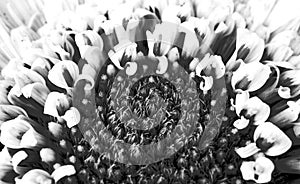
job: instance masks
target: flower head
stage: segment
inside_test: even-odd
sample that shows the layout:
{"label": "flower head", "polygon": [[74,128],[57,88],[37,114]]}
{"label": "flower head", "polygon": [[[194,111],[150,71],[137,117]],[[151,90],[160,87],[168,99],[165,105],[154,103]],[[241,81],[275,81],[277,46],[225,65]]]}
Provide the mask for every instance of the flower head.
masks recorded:
{"label": "flower head", "polygon": [[271,156],[277,156],[282,154],[286,152],[291,148],[292,144],[292,142],[287,135],[283,132],[276,126],[270,122],[266,122],[261,124],[255,129],[254,136],[253,134],[254,143],[251,143],[244,147],[238,148],[236,151],[240,157],[245,158],[251,156],[260,151],[264,152],[266,155]]}

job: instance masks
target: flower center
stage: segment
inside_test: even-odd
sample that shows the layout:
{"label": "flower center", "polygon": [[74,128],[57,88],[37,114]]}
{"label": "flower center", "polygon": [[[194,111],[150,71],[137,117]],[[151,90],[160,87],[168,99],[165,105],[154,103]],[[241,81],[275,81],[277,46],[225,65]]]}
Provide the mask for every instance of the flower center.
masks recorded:
{"label": "flower center", "polygon": [[267,139],[262,138],[258,138],[256,141],[256,146],[262,150],[263,152],[267,151],[270,147],[272,147],[274,143],[271,143],[266,140]]}

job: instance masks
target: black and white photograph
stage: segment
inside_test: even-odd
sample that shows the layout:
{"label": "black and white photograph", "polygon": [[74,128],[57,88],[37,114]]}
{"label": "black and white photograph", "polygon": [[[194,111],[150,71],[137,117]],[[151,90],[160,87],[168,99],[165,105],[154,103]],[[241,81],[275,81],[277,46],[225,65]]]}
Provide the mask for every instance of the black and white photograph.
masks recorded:
{"label": "black and white photograph", "polygon": [[0,184],[300,184],[300,0],[0,0]]}

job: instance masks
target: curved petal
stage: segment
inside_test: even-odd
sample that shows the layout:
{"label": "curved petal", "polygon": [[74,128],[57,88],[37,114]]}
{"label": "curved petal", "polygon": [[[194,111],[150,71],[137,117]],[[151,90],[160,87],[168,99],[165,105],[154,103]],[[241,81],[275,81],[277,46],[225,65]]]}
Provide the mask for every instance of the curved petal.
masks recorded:
{"label": "curved petal", "polygon": [[138,66],[136,62],[129,62],[126,64],[126,68],[125,71],[128,76],[132,76],[133,75],[137,72]]}
{"label": "curved petal", "polygon": [[268,118],[270,114],[271,111],[269,105],[268,105],[262,101],[257,97],[252,97],[246,102],[243,108],[244,111],[245,109],[245,113],[244,116],[253,119],[253,121],[254,125],[258,125],[265,122]]}
{"label": "curved petal", "polygon": [[66,113],[61,117],[66,120],[67,124],[68,127],[71,128],[79,123],[81,119],[80,112],[76,109],[78,108],[72,107],[70,109],[66,111]]}
{"label": "curved petal", "polygon": [[[84,93],[85,97],[86,97],[92,94],[92,90],[93,90],[95,85],[95,81],[94,78],[93,78],[89,75],[85,74],[81,74],[75,82],[75,83],[74,87],[75,86],[74,90],[76,90],[76,86],[80,86],[79,85],[82,81],[84,85],[83,91],[84,89],[85,95]],[[74,94],[74,91],[73,92]]]}
{"label": "curved petal", "polygon": [[300,93],[300,70],[296,69],[292,70],[289,70],[282,73],[281,74],[279,80],[280,89],[278,93],[281,97],[287,99],[295,97],[299,95]]}
{"label": "curved petal", "polygon": [[167,70],[168,68],[168,60],[166,56],[161,56],[156,58],[160,61],[159,62],[157,68],[156,73],[162,75],[160,74],[164,74]]}
{"label": "curved petal", "polygon": [[205,92],[210,90],[212,88],[213,84],[213,78],[211,76],[207,77],[206,76],[202,76],[202,77],[204,81],[201,81],[199,86],[201,90]]}
{"label": "curved petal", "polygon": [[270,73],[271,75],[271,70],[269,66],[263,64],[258,62],[250,62],[252,63],[245,64],[241,64],[239,68],[234,72],[233,73],[231,81],[231,86],[232,84],[233,89],[239,89],[246,90],[250,92],[255,91],[261,88],[266,82],[269,78]]}
{"label": "curved petal", "polygon": [[70,108],[70,101],[66,95],[62,93],[56,92],[51,92],[48,96],[45,103],[44,110],[44,114],[47,114],[55,117],[59,117],[60,115],[64,114],[66,110]]}
{"label": "curved petal", "polygon": [[79,72],[78,66],[77,66],[75,62],[69,60],[65,60],[55,64],[51,70],[49,72],[48,77],[51,82],[57,86],[62,88],[67,89],[72,88],[74,84],[74,81],[78,78]]}
{"label": "curved petal", "polygon": [[289,150],[292,145],[292,142],[286,134],[280,130],[277,126],[272,123],[268,122],[266,122],[264,123],[259,125],[255,130],[253,138],[254,140],[255,141],[261,138],[272,144],[272,145],[265,153],[266,155],[273,156],[277,156],[282,154]]}
{"label": "curved petal", "polygon": [[235,152],[242,158],[246,158],[251,156],[260,151],[260,150],[256,145],[256,143],[251,143],[247,145],[247,146],[236,149]]}
{"label": "curved petal", "polygon": [[255,33],[248,30],[249,29],[238,28],[237,31],[237,43],[236,41],[237,49],[237,55],[238,59],[242,59],[246,63],[254,62],[258,62],[261,58],[263,54],[265,45],[263,40]]}
{"label": "curved petal", "polygon": [[240,113],[243,108],[246,104],[247,101],[249,100],[250,96],[249,92],[240,90],[239,89],[235,91],[237,92],[236,96],[235,101],[235,106],[234,104],[235,110],[237,115],[240,115]]}
{"label": "curved petal", "polygon": [[55,169],[51,175],[51,177],[53,177],[55,181],[56,184],[60,179],[61,179],[66,176],[70,176],[76,174],[76,171],[74,166],[72,165],[65,165],[60,167],[56,169]]}
{"label": "curved petal", "polygon": [[247,119],[242,116],[241,119],[236,120],[233,124],[234,127],[240,130],[246,128],[249,124],[249,120]]}
{"label": "curved petal", "polygon": [[35,151],[29,150],[21,150],[23,151],[18,151],[18,152],[14,154],[11,160],[13,167],[15,172],[21,175],[23,175],[30,170],[34,168],[34,164],[40,160],[38,155]]}
{"label": "curved petal", "polygon": [[101,68],[104,64],[105,60],[102,55],[102,50],[100,48],[93,46],[86,46],[86,47],[83,52],[82,50],[81,56],[83,60],[84,58],[88,64],[97,72],[99,72]]}
{"label": "curved petal", "polygon": [[75,35],[75,40],[76,44],[79,48],[80,50],[80,46],[87,45],[98,47],[100,50],[101,52],[103,48],[103,41],[99,34],[95,31],[91,30],[87,30],[85,31],[84,31]]}

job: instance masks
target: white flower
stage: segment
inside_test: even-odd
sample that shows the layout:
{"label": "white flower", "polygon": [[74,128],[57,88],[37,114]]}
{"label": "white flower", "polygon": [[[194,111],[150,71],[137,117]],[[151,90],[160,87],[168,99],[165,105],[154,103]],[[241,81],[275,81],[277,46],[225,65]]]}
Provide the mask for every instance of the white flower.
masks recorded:
{"label": "white flower", "polygon": [[245,64],[246,63],[241,62],[241,64],[237,70],[233,72],[231,80],[231,84],[233,89],[235,90],[240,89],[246,91],[252,92],[257,90],[261,88],[267,81],[268,80],[271,73],[271,71],[270,67],[259,62],[253,62]]}
{"label": "white flower", "polygon": [[51,137],[49,133],[40,125],[34,121],[29,118],[22,115],[19,115],[17,118],[4,122],[1,127],[1,131],[0,140],[2,144],[10,148],[16,149],[25,148],[30,148],[34,149],[42,147],[48,144],[51,145],[49,140]]}
{"label": "white flower", "polygon": [[251,156],[260,151],[264,152],[266,155],[271,156],[277,156],[282,154],[289,150],[292,145],[292,142],[287,135],[283,132],[276,126],[273,124],[269,122],[265,122],[265,123],[260,124],[255,130],[253,138],[255,143],[251,143],[244,147],[243,147],[236,149],[236,153],[242,158],[246,158]]}
{"label": "white flower", "polygon": [[269,159],[265,157],[261,156],[262,157],[258,157],[255,161],[243,161],[241,166],[240,169],[244,180],[252,180],[256,182],[257,183],[266,183],[270,181],[271,181],[272,173],[275,167],[272,161]]}
{"label": "white flower", "polygon": [[270,114],[270,107],[260,99],[257,97],[249,97],[249,93],[241,90],[237,90],[236,98],[234,108],[235,106],[236,114],[241,118],[234,122],[234,126],[239,129],[243,129],[247,127],[249,123],[251,121],[254,125],[258,125],[265,122],[268,118]]}

